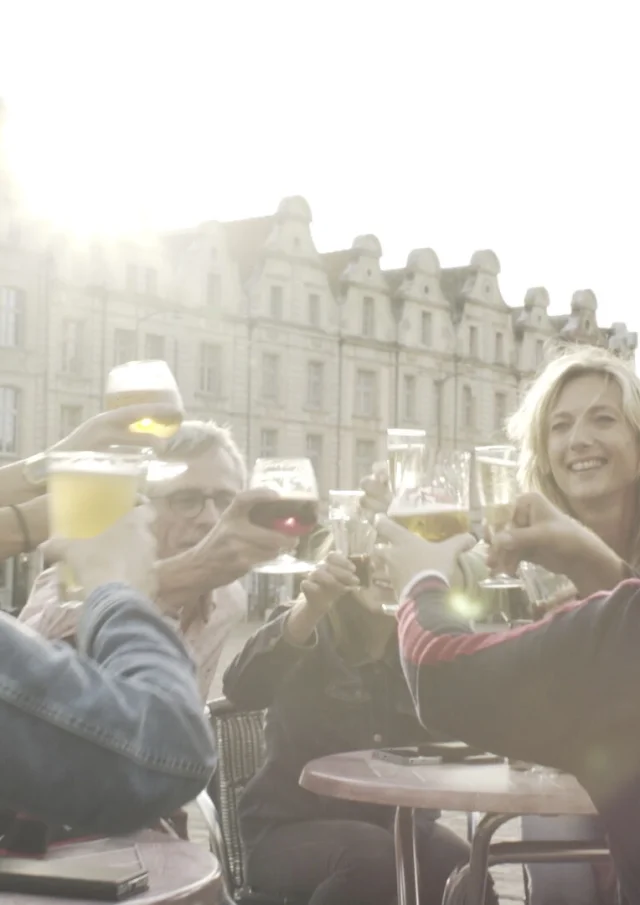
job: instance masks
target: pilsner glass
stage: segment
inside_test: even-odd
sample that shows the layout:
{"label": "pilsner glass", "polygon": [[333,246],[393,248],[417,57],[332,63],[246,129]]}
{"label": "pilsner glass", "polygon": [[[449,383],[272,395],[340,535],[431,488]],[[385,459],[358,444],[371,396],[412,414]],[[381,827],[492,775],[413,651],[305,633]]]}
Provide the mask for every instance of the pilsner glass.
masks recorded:
{"label": "pilsner glass", "polygon": [[[107,410],[111,410],[137,404],[169,404],[182,413],[183,404],[176,381],[167,363],[159,360],[133,361],[114,367],[108,374],[105,397]],[[144,418],[130,426],[130,430],[135,433],[148,434],[161,438],[170,438],[177,432],[183,419],[180,415],[170,420],[160,422],[150,418]]]}
{"label": "pilsner glass", "polygon": [[[148,461],[146,451],[112,452],[77,452],[51,453],[48,459],[48,497],[49,519],[51,534],[70,539],[87,539],[99,535],[134,508]],[[64,564],[61,568],[62,583],[68,596],[79,595],[81,590],[68,568]]]}
{"label": "pilsner glass", "polygon": [[[319,497],[317,483],[312,463],[309,459],[260,458],[256,461],[250,481],[250,489],[267,488],[277,492],[281,498],[257,503],[250,512],[250,520],[255,524],[291,537],[303,537],[313,533],[318,523],[318,511]],[[275,560],[260,566],[253,571],[271,574],[292,574],[312,571],[313,565],[302,562],[289,554],[282,554]]]}
{"label": "pilsner glass", "polygon": [[362,587],[369,587],[371,582],[371,559],[376,539],[376,532],[361,507],[361,502],[364,496],[364,491],[341,491],[331,490],[329,494],[329,523],[336,551],[349,558],[355,567],[357,577]]}
{"label": "pilsner glass", "polygon": [[418,474],[422,469],[423,458],[426,447],[426,431],[394,428],[389,428],[387,432],[387,456],[389,475],[389,483],[392,494],[396,494],[400,486],[409,474]]}
{"label": "pilsner glass", "polygon": [[470,525],[469,502],[469,486],[470,454],[463,452],[439,452],[428,450],[423,453],[421,470],[409,470],[404,473],[401,484],[395,494],[388,511],[388,516],[410,531],[431,542],[441,542],[455,535],[468,532]]}
{"label": "pilsner glass", "polygon": [[[478,447],[475,451],[476,478],[479,497],[483,512],[483,522],[491,538],[510,525],[516,500],[519,490],[517,478],[517,450],[512,446],[496,446]],[[522,582],[519,578],[503,573],[497,573],[480,582],[480,586],[487,588],[522,588]]]}

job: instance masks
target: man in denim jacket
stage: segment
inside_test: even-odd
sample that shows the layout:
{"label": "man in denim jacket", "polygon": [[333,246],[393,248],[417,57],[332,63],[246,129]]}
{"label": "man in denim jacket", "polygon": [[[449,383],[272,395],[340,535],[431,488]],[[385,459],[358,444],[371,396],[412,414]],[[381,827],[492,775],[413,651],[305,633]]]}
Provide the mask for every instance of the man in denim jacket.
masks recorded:
{"label": "man in denim jacket", "polygon": [[86,833],[126,834],[171,813],[195,797],[205,786],[215,767],[213,742],[196,684],[194,668],[179,638],[138,588],[145,591],[154,558],[153,542],[142,510],[138,509],[99,538],[58,544],[56,552],[67,561],[87,594],[78,631],[78,653],[63,643],[50,643],[6,617],[0,621],[0,808],[25,813],[53,825],[67,825]]}

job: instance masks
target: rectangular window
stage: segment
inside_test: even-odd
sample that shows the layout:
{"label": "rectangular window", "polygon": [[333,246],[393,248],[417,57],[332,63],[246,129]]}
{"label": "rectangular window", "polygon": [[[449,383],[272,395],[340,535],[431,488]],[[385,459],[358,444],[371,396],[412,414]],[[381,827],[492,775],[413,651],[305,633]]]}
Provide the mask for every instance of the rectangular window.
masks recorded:
{"label": "rectangular window", "polygon": [[432,345],[432,338],[433,322],[432,313],[424,311],[421,314],[421,341],[422,345],[429,347]]}
{"label": "rectangular window", "polygon": [[67,436],[81,424],[83,420],[83,408],[79,405],[61,405],[60,410],[60,428],[59,435],[61,439]]}
{"label": "rectangular window", "polygon": [[324,372],[324,365],[322,362],[312,361],[307,364],[307,407],[314,409],[321,409],[323,404]]}
{"label": "rectangular window", "polygon": [[130,361],[136,360],[137,356],[136,341],[136,331],[122,328],[116,328],[114,331],[114,365],[123,364]]}
{"label": "rectangular window", "polygon": [[362,305],[362,337],[373,337],[375,333],[375,316],[374,299],[371,297],[364,297]]}
{"label": "rectangular window", "polygon": [[320,295],[313,293],[308,296],[308,321],[311,326],[318,327],[320,324]]}
{"label": "rectangular window", "polygon": [[165,360],[166,353],[165,346],[165,337],[158,334],[147,334],[145,337],[145,359],[150,360]]}
{"label": "rectangular window", "polygon": [[262,399],[270,401],[278,401],[279,395],[279,382],[280,360],[278,355],[270,353],[264,353],[262,361]]}
{"label": "rectangular window", "polygon": [[0,387],[0,453],[14,454],[18,451],[19,409],[20,394],[18,388],[6,387]]}
{"label": "rectangular window", "polygon": [[200,391],[216,397],[220,397],[222,392],[222,347],[218,345],[203,342],[200,346],[199,377],[198,386]]}
{"label": "rectangular window", "polygon": [[478,330],[477,326],[469,326],[469,356],[473,358],[478,358]]}
{"label": "rectangular window", "polygon": [[283,286],[275,285],[270,288],[270,317],[274,320],[282,321],[283,317]]}
{"label": "rectangular window", "polygon": [[262,429],[260,433],[260,457],[265,458],[272,458],[278,456],[278,431],[274,429]]}
{"label": "rectangular window", "polygon": [[415,420],[416,416],[417,384],[415,375],[404,375],[404,417],[408,420]]}
{"label": "rectangular window", "polygon": [[465,386],[462,391],[463,397],[462,401],[463,417],[463,424],[466,429],[473,429],[475,426],[475,403],[471,387]]}
{"label": "rectangular window", "polygon": [[76,320],[65,320],[62,325],[62,369],[63,373],[71,375],[82,375],[83,371],[84,357],[84,322]]}
{"label": "rectangular window", "polygon": [[158,288],[158,274],[156,268],[147,268],[145,274],[145,290],[147,295],[152,296],[157,296]]}
{"label": "rectangular window", "polygon": [[535,356],[535,367],[538,368],[541,366],[544,360],[545,348],[545,342],[541,339],[536,339]]}
{"label": "rectangular window", "polygon": [[496,392],[494,399],[494,430],[501,433],[504,429],[507,416],[507,394],[503,392]]}
{"label": "rectangular window", "polygon": [[324,474],[323,451],[323,436],[318,434],[308,434],[306,437],[306,456],[312,462],[320,491],[323,486]]}
{"label": "rectangular window", "polygon": [[376,446],[375,441],[367,439],[356,439],[354,453],[354,469],[353,482],[355,487],[363,477],[371,473],[372,468],[376,460]]}
{"label": "rectangular window", "polygon": [[133,292],[137,292],[138,288],[138,270],[136,266],[132,264],[128,264],[126,268],[126,290]]}
{"label": "rectangular window", "polygon": [[220,274],[214,272],[210,272],[207,277],[206,288],[206,294],[205,303],[208,308],[215,309],[219,307],[221,302],[221,279]]}
{"label": "rectangular window", "polygon": [[361,417],[373,417],[376,412],[376,374],[372,371],[359,369],[356,373],[356,380],[354,410],[355,415]]}
{"label": "rectangular window", "polygon": [[499,364],[504,364],[504,334],[501,332],[497,332],[495,336],[495,362]]}
{"label": "rectangular window", "polygon": [[0,286],[0,347],[17,347],[23,345],[23,326],[25,313],[24,306],[24,292],[13,287]]}

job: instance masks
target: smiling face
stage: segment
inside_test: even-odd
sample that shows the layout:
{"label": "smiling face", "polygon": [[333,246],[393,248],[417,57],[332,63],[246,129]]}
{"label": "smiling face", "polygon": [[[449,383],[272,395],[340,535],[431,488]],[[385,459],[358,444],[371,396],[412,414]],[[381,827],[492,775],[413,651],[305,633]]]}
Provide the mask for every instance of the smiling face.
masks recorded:
{"label": "smiling face", "polygon": [[158,544],[158,556],[162,559],[183,552],[199,543],[215,526],[223,513],[242,489],[243,479],[236,464],[224,448],[212,448],[188,460],[188,469],[177,478],[160,485],[151,500],[157,513],[154,528]]}
{"label": "smiling face", "polygon": [[590,373],[571,378],[564,384],[551,411],[548,425],[547,448],[552,475],[558,487],[572,508],[600,500],[623,504],[630,488],[637,482],[640,466],[638,435],[623,414],[621,389],[613,379],[602,373]]}

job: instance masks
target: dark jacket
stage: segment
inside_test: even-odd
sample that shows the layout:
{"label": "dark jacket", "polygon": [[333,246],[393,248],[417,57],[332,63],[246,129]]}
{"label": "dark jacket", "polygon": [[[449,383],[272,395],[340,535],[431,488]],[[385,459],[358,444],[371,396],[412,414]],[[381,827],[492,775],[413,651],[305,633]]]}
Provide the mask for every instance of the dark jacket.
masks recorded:
{"label": "dark jacket", "polygon": [[[352,819],[388,825],[391,815],[389,808],[322,797],[301,788],[298,781],[303,767],[312,759],[343,751],[409,745],[426,741],[429,736],[419,723],[401,668],[396,637],[392,637],[385,660],[357,665],[347,665],[336,649],[332,628],[328,618],[322,620],[311,643],[297,648],[283,639],[283,629],[290,607],[278,607],[271,619],[252,636],[224,674],[223,687],[225,696],[236,705],[246,709],[268,708],[266,719],[266,762],[247,787],[240,803],[239,816],[244,841],[249,851],[269,829],[285,823],[318,819]],[[358,607],[357,603],[344,599],[337,606]]]}
{"label": "dark jacket", "polygon": [[599,594],[585,601],[565,605],[540,622],[510,632],[473,634],[469,625],[447,606],[448,591],[443,581],[433,576],[418,583],[399,613],[402,664],[422,721],[480,748],[515,758],[563,769],[575,775],[592,798],[605,828],[623,892],[629,905],[640,905],[640,579],[626,580],[613,591]]}

